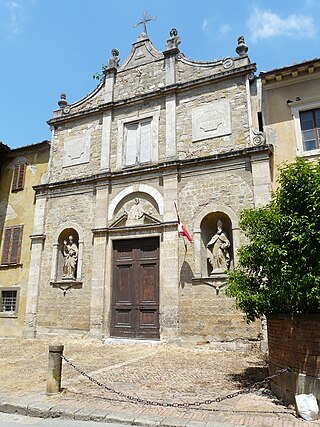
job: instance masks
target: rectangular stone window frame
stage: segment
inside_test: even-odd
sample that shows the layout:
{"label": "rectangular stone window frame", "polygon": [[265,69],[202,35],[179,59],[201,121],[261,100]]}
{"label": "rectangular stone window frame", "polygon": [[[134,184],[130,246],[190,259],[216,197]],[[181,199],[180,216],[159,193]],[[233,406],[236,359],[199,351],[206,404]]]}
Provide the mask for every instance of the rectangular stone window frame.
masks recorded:
{"label": "rectangular stone window frame", "polygon": [[8,287],[4,288],[0,288],[0,318],[16,318],[18,317],[19,295],[19,288],[17,287]]}
{"label": "rectangular stone window frame", "polygon": [[[159,129],[160,115],[160,106],[149,112],[126,116],[125,118],[117,120],[118,133],[117,144],[117,169],[128,168],[141,165],[158,162]],[[136,154],[136,162],[131,161],[128,165],[126,161],[128,129],[134,131],[134,127],[136,127],[137,135],[138,152]],[[150,160],[148,160],[141,155],[141,137],[139,140],[143,126],[148,124],[150,122]]]}
{"label": "rectangular stone window frame", "polygon": [[320,155],[320,147],[312,150],[305,150],[303,140],[302,128],[301,117],[301,113],[312,110],[320,109],[320,97],[313,97],[315,98],[310,98],[303,100],[291,102],[291,111],[294,122],[295,135],[296,139],[296,146],[297,156],[311,157]]}

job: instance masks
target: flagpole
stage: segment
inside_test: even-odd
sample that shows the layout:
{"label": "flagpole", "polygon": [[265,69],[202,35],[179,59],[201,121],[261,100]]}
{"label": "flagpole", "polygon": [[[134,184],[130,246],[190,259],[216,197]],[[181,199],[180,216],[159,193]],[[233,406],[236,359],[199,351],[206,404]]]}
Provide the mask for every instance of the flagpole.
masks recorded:
{"label": "flagpole", "polygon": [[178,213],[177,207],[175,201],[174,204],[177,216],[179,216]]}

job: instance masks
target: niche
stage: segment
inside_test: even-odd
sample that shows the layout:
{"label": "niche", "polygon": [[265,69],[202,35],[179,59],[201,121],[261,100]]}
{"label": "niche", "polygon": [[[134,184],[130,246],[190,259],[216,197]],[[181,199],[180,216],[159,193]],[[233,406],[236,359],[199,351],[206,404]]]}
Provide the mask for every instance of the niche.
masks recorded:
{"label": "niche", "polygon": [[201,222],[200,226],[201,232],[201,267],[202,277],[211,277],[222,273],[226,270],[232,269],[234,256],[233,255],[233,245],[232,226],[230,218],[225,213],[217,211],[219,212],[212,212],[206,215]]}
{"label": "niche", "polygon": [[58,239],[57,252],[57,264],[56,279],[59,281],[74,281],[78,278],[79,264],[79,236],[76,230],[72,228],[65,228],[61,233]]}

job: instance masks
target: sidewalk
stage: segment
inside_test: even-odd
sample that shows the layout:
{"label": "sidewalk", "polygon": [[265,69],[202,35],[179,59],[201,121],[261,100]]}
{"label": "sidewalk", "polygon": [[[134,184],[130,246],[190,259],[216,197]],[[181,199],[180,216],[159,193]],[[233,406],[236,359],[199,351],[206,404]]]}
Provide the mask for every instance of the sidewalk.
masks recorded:
{"label": "sidewalk", "polygon": [[[147,405],[130,401],[93,384],[64,362],[62,376],[63,393],[48,397],[45,392],[48,355],[48,346],[57,340],[49,339],[23,340],[19,339],[0,339],[0,411],[5,412],[44,417],[61,417],[78,420],[88,420],[118,422],[144,426],[211,427],[264,426],[275,426],[296,427],[320,424],[320,422],[308,422],[295,418],[293,410],[282,406],[269,391],[239,395],[221,402],[186,408]],[[64,355],[77,366],[97,380],[123,394],[164,404],[176,402],[186,403],[203,401],[226,395],[263,379],[268,374],[262,355],[254,353],[219,352],[204,346],[188,349],[172,345],[134,345],[111,343],[106,344],[80,337],[76,338],[65,337],[59,341],[65,345]]]}

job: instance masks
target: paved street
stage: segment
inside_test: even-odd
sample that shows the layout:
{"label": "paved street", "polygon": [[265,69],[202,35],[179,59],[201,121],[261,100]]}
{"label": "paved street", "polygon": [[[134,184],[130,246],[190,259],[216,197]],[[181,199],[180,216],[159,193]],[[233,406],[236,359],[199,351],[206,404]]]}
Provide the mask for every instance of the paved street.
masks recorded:
{"label": "paved street", "polygon": [[[0,413],[0,427],[17,427],[26,426],[28,427],[33,425],[37,427],[99,427],[99,423],[92,421],[81,421],[58,419],[54,419],[50,418],[46,419],[40,418],[30,417],[17,414],[12,414]],[[104,423],[103,426],[106,427],[126,427],[128,426],[123,424],[117,423]]]}
{"label": "paved street", "polygon": [[[106,344],[80,337],[76,338],[65,337],[60,339],[65,344],[64,355],[82,370],[101,383],[106,384],[109,390],[98,386],[82,376],[65,362],[63,362],[62,381],[63,393],[51,396],[46,396],[46,377],[48,361],[48,345],[55,340],[49,339],[23,340],[19,339],[0,339],[0,411],[16,414],[57,418],[65,418],[78,421],[70,426],[79,425],[83,421],[91,423],[96,421],[146,426],[207,427],[265,426],[294,427],[316,425],[296,418],[293,409],[283,406],[267,388],[253,393],[242,394],[217,402],[207,402],[234,392],[263,379],[268,375],[265,357],[262,353],[252,352],[221,352],[204,345],[187,348],[164,344],[154,345],[111,343]],[[127,397],[155,402],[155,405],[147,405],[142,402],[132,401]],[[173,404],[185,403],[190,405],[185,407],[167,406]],[[35,418],[30,418],[29,423],[37,425]],[[192,403],[208,401],[198,406]]]}

